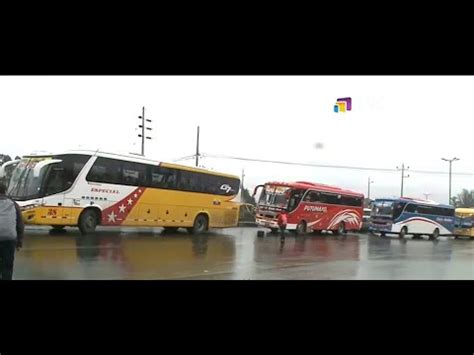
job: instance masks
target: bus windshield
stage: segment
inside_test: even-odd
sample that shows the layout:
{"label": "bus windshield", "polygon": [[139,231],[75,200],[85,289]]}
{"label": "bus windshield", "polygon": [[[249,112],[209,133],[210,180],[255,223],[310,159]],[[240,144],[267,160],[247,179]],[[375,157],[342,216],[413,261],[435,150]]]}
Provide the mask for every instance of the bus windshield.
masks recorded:
{"label": "bus windshield", "polygon": [[[85,155],[66,154],[68,155],[63,155],[44,157],[29,157],[22,159],[13,172],[7,193],[12,199],[22,201],[33,199],[61,192],[70,188],[81,170],[90,157]],[[50,164],[44,166],[40,169],[38,177],[34,175],[34,170],[38,163],[53,159],[57,159],[61,161]]]}
{"label": "bus windshield", "polygon": [[286,208],[288,205],[290,188],[288,187],[273,185],[265,185],[265,188],[262,193],[259,200],[259,205],[277,207],[282,208]]}
{"label": "bus windshield", "polygon": [[7,193],[12,199],[18,200],[36,198],[40,196],[41,184],[44,177],[45,168],[42,168],[39,176],[35,177],[34,174],[34,168],[39,162],[48,159],[52,159],[49,157],[44,157],[40,158],[28,158],[22,159],[13,172],[11,179],[9,183],[9,188]]}
{"label": "bus windshield", "polygon": [[455,223],[455,227],[460,228],[472,228],[474,225],[474,214],[459,214],[459,212],[456,216]]}
{"label": "bus windshield", "polygon": [[392,217],[394,208],[394,201],[375,201],[373,204],[372,212],[372,216],[383,216]]}

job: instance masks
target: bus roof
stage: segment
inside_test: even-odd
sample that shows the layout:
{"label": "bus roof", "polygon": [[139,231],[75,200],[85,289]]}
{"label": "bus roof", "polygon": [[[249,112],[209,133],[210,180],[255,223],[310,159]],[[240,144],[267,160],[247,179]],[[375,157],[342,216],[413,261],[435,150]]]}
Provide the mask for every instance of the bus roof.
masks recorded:
{"label": "bus roof", "polygon": [[78,154],[102,157],[114,159],[134,162],[152,165],[159,165],[165,167],[195,172],[198,172],[225,177],[240,179],[238,176],[195,167],[171,163],[162,162],[146,158],[140,155],[136,155],[132,153],[113,153],[96,150],[70,150],[61,152],[49,153],[43,152],[33,153],[28,155],[24,155],[23,158],[48,157],[55,155],[70,154]]}
{"label": "bus roof", "polygon": [[361,197],[365,196],[361,193],[350,190],[324,184],[308,182],[304,181],[297,181],[295,182],[268,182],[264,184],[283,186],[300,189],[316,189],[320,191],[331,192],[335,193],[351,195]]}
{"label": "bus roof", "polygon": [[435,201],[422,199],[405,197],[402,197],[398,198],[378,198],[374,200],[377,201],[393,201],[410,202],[420,204],[431,205],[446,208],[455,208],[451,205],[449,205],[441,204]]}

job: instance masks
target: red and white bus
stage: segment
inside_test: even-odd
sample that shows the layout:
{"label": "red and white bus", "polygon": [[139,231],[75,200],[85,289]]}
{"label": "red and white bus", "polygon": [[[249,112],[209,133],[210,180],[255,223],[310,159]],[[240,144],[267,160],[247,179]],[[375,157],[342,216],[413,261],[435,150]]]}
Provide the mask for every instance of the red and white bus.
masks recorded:
{"label": "red and white bus", "polygon": [[311,231],[318,232],[325,230],[329,230],[336,234],[349,231],[358,231],[362,227],[364,194],[328,185],[297,181],[289,183],[281,182],[270,182],[255,187],[254,196],[258,193],[258,188],[262,188],[256,210],[256,221],[259,226],[270,228],[274,232],[278,230],[277,215],[285,209],[288,213],[288,220],[287,229],[292,230],[299,234]]}

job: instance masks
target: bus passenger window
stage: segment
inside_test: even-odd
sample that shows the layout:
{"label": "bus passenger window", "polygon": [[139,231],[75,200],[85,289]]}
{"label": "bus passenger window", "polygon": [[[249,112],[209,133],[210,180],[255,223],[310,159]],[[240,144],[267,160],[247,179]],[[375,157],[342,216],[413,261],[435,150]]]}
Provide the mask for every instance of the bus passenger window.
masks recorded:
{"label": "bus passenger window", "polygon": [[52,168],[46,182],[45,195],[49,195],[64,191],[66,189],[66,185],[64,177],[64,169],[62,168]]}

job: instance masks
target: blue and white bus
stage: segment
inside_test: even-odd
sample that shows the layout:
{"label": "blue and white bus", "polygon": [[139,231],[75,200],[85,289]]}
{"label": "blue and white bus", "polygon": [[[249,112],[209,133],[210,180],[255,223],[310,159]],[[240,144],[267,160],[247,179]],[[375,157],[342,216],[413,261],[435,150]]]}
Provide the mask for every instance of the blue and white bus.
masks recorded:
{"label": "blue and white bus", "polygon": [[431,201],[403,197],[398,199],[376,199],[373,204],[369,225],[369,231],[379,233],[383,236],[387,234],[398,234],[400,238],[404,238],[408,234],[412,235],[415,239],[423,235],[428,235],[430,239],[436,239],[439,235],[448,236],[452,236],[454,231],[455,219],[455,207],[448,205],[444,205]]}

